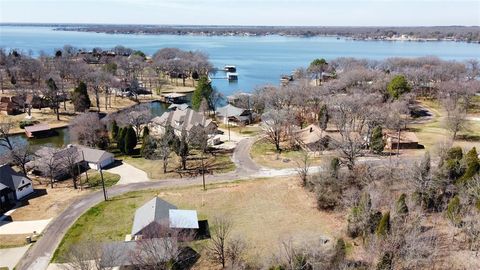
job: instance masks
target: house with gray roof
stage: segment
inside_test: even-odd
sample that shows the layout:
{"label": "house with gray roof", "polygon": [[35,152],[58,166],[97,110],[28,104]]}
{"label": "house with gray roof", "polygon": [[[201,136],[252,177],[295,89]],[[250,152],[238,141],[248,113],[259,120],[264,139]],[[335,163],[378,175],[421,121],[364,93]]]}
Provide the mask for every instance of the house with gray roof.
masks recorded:
{"label": "house with gray roof", "polygon": [[149,226],[155,226],[155,224],[159,224],[167,226],[172,229],[178,229],[182,230],[187,229],[199,229],[197,211],[193,210],[180,210],[175,206],[157,197],[155,197],[136,210],[131,233],[131,238],[137,238],[142,235],[142,231],[148,230]]}
{"label": "house with gray roof", "polygon": [[163,134],[168,126],[172,128],[177,136],[181,136],[182,132],[186,130],[187,135],[196,128],[206,128],[211,136],[215,135],[218,127],[216,123],[209,119],[203,114],[195,111],[189,108],[188,108],[184,110],[179,110],[169,111],[164,113],[160,116],[153,118],[150,123],[150,129],[154,134],[156,133],[160,135]]}
{"label": "house with gray roof", "polygon": [[252,114],[251,110],[247,109],[240,108],[230,104],[227,104],[226,106],[216,109],[217,117],[225,124],[232,122],[236,123],[241,122],[247,124],[249,124],[252,120]]}
{"label": "house with gray roof", "polygon": [[5,164],[5,165],[0,166],[0,207],[10,203],[14,200],[20,200],[30,194],[34,192],[32,181],[24,175],[13,170],[10,166]]}
{"label": "house with gray roof", "polygon": [[76,146],[80,150],[79,154],[81,155],[81,159],[92,169],[99,170],[108,166],[114,163],[115,159],[113,154],[103,150],[91,148],[83,146]]}

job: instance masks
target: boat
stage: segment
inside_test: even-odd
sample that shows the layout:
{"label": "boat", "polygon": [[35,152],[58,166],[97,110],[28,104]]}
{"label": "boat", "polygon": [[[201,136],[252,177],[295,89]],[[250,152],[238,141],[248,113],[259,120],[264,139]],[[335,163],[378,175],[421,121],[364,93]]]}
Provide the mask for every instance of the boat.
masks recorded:
{"label": "boat", "polygon": [[236,66],[232,65],[225,65],[224,67],[224,71],[227,72],[235,73],[237,69],[236,70]]}
{"label": "boat", "polygon": [[237,81],[238,79],[238,73],[230,72],[228,72],[227,75],[227,79],[230,81]]}

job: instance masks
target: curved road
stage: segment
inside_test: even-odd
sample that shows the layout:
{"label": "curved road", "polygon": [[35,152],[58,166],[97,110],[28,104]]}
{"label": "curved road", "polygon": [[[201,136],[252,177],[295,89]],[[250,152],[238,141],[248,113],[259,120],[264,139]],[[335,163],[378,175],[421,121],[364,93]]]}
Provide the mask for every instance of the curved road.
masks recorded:
{"label": "curved road", "polygon": [[[76,200],[51,222],[44,231],[42,236],[24,255],[15,269],[33,269],[38,270],[47,268],[54,252],[67,231],[79,217],[91,207],[103,201],[103,195],[102,190],[86,195]],[[243,179],[248,179],[257,174],[263,175],[268,174],[268,170],[259,168],[249,156],[251,146],[255,142],[255,138],[248,138],[240,141],[235,150],[232,158],[237,167],[235,171],[230,173],[215,175],[206,175],[206,183],[225,182]],[[109,197],[115,196],[132,191],[161,188],[175,186],[181,186],[198,185],[202,183],[202,177],[197,177],[193,178],[181,178],[135,183],[123,185],[118,185],[108,188],[107,192]]]}

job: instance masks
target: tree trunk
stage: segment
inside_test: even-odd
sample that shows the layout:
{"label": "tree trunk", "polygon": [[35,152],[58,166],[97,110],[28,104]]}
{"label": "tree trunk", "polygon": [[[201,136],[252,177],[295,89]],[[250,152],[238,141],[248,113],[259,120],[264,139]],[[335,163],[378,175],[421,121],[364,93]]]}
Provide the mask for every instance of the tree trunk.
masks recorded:
{"label": "tree trunk", "polygon": [[108,109],[108,98],[109,90],[107,86],[105,89],[105,111],[109,110]]}
{"label": "tree trunk", "polygon": [[96,103],[98,110],[99,113],[100,111],[100,105],[99,96],[99,92],[98,88],[95,88],[95,93]]}

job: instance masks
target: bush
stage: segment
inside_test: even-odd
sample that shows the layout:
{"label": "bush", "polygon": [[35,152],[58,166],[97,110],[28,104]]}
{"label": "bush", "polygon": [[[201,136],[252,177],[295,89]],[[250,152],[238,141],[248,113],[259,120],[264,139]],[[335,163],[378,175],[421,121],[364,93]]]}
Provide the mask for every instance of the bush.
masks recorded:
{"label": "bush", "polygon": [[385,252],[382,256],[380,260],[377,264],[376,270],[389,270],[393,269],[393,254],[389,252]]}
{"label": "bush", "polygon": [[111,137],[114,139],[116,139],[118,135],[119,131],[119,127],[116,121],[114,119],[111,126]]}
{"label": "bush", "polygon": [[465,156],[465,160],[466,168],[465,172],[461,178],[461,182],[464,182],[470,179],[476,174],[480,171],[480,162],[478,156],[478,154],[475,147],[473,147]]}
{"label": "bush", "polygon": [[316,186],[317,204],[318,208],[322,210],[333,210],[340,205],[341,198],[342,192],[337,180],[331,178],[327,178],[321,180]]}
{"label": "bush", "polygon": [[117,139],[117,147],[120,151],[121,153],[125,153],[125,136],[127,129],[127,127],[123,128],[120,128],[116,139]]}
{"label": "bush", "polygon": [[23,129],[27,126],[31,126],[38,123],[37,121],[31,120],[23,120],[19,123],[19,127],[22,129]]}
{"label": "bush", "polygon": [[460,213],[461,209],[460,200],[458,196],[454,196],[449,202],[447,206],[446,213],[446,217],[451,221],[454,226],[460,226],[461,224],[461,217]]}
{"label": "bush", "polygon": [[390,212],[386,212],[382,217],[382,218],[379,223],[376,230],[376,234],[379,236],[384,236],[388,234],[390,230]]}
{"label": "bush", "polygon": [[401,195],[397,201],[396,204],[396,213],[399,215],[407,215],[409,211],[406,202],[406,194],[401,194]]}

